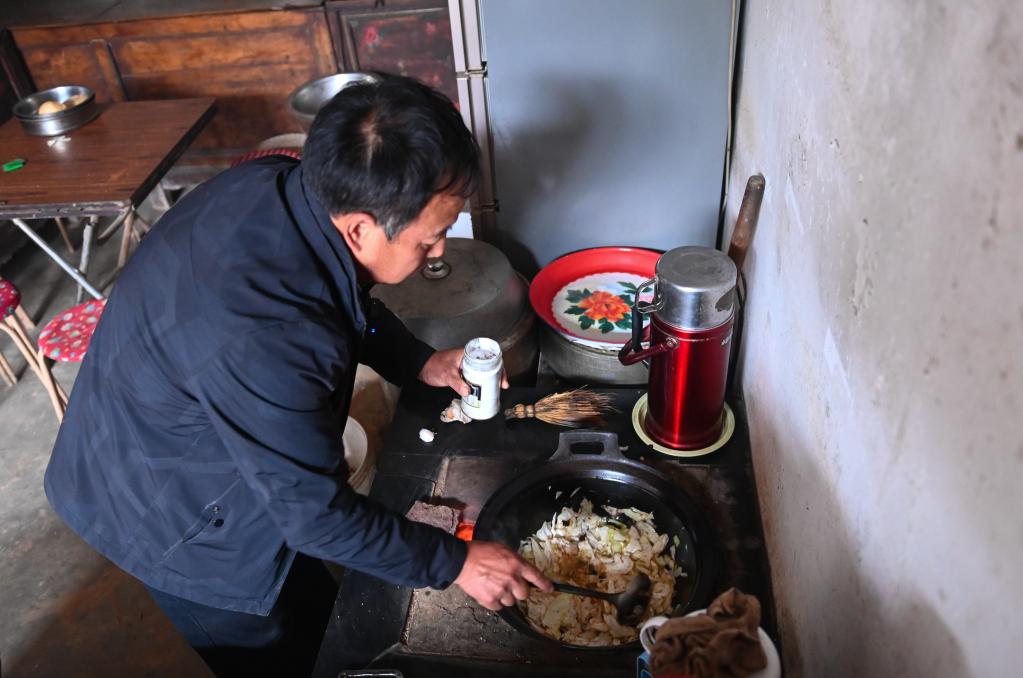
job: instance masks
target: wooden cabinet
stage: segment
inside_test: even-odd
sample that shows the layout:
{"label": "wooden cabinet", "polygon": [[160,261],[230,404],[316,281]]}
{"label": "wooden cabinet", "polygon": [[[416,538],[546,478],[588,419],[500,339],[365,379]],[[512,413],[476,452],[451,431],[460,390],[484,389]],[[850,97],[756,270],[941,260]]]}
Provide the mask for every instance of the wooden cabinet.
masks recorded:
{"label": "wooden cabinet", "polygon": [[446,0],[345,0],[326,3],[325,8],[338,61],[338,68],[343,71],[378,70],[416,77],[444,93],[454,101],[458,101],[455,79],[450,22]]}
{"label": "wooden cabinet", "polygon": [[93,87],[100,101],[111,101],[216,96],[219,113],[193,145],[192,159],[223,160],[245,151],[272,135],[301,129],[287,109],[287,96],[305,81],[335,72],[336,60],[325,16],[320,8],[309,10],[267,11],[161,18],[70,26],[14,29],[14,36],[39,89],[72,82]]}
{"label": "wooden cabinet", "polygon": [[11,36],[6,29],[0,28],[0,124],[13,116],[12,108],[18,100],[34,91],[31,81]]}
{"label": "wooden cabinet", "polygon": [[[434,86],[457,102],[447,0],[347,0],[343,1],[291,0],[281,9],[267,9],[283,3],[266,0],[135,4],[117,3],[113,10],[101,10],[82,0],[66,0],[81,16],[62,25],[12,27],[11,31],[38,89],[64,84],[83,84],[95,90],[99,102],[212,96],[218,99],[218,114],[193,145],[186,158],[191,163],[222,164],[272,136],[301,129],[288,110],[287,99],[294,88],[311,79],[344,70],[381,70],[414,76]],[[56,0],[44,1],[49,16],[58,14]],[[145,16],[141,9],[159,6],[162,15]],[[188,16],[166,16],[176,6]]]}

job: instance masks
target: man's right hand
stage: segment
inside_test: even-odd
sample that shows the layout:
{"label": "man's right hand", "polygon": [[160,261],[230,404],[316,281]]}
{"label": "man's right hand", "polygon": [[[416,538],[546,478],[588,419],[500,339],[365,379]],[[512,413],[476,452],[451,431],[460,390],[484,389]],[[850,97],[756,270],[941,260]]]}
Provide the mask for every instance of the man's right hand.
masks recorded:
{"label": "man's right hand", "polygon": [[495,611],[502,607],[515,604],[516,600],[524,600],[528,597],[530,583],[544,591],[551,592],[553,588],[549,580],[535,567],[503,544],[471,540],[468,544],[468,553],[462,569],[455,581],[466,593],[487,609]]}

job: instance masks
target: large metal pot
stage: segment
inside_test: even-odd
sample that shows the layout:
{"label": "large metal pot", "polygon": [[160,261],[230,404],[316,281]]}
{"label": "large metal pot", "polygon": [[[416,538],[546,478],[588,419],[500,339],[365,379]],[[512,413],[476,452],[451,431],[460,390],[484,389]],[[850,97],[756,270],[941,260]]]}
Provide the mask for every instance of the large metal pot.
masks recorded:
{"label": "large metal pot", "polygon": [[298,121],[304,130],[308,130],[319,110],[337,94],[345,88],[352,85],[365,82],[371,83],[378,81],[377,77],[369,73],[353,72],[345,72],[319,78],[307,82],[295,89],[288,99],[288,106],[291,113]]}
{"label": "large metal pot", "polygon": [[[653,513],[658,531],[669,534],[669,544],[677,538],[676,559],[685,575],[676,579],[673,615],[704,606],[709,599],[713,583],[714,553],[701,513],[691,499],[665,475],[648,465],[627,459],[620,453],[616,433],[595,431],[574,431],[561,433],[558,448],[548,460],[518,476],[494,493],[483,508],[475,524],[474,539],[502,542],[517,551],[520,543],[566,505],[578,506],[586,497],[596,506],[634,507]],[[639,642],[607,648],[591,648],[562,643],[533,629],[517,605],[501,609],[500,616],[519,631],[550,642],[574,648],[603,651],[635,648]],[[575,454],[572,447],[583,444],[600,444],[601,454]]]}
{"label": "large metal pot", "polygon": [[574,342],[544,323],[540,323],[540,343],[544,360],[557,375],[570,381],[582,384],[628,386],[646,386],[648,379],[648,368],[642,363],[625,366],[618,360],[619,346],[601,349]]}
{"label": "large metal pot", "polygon": [[416,336],[438,349],[458,347],[476,337],[490,337],[501,345],[505,369],[513,383],[530,383],[534,380],[538,353],[533,312],[527,297],[528,285],[498,249],[484,242],[466,238],[449,238],[442,258],[428,261],[422,270],[397,285],[376,285],[371,293],[393,311]]}

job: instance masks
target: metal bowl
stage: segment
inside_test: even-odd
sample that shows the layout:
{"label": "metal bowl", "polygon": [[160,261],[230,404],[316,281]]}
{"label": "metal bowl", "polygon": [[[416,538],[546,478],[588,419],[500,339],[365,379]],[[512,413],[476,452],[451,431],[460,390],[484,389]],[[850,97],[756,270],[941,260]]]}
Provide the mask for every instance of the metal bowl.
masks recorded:
{"label": "metal bowl", "polygon": [[[59,135],[78,128],[95,118],[99,111],[93,91],[88,87],[76,85],[66,85],[52,88],[35,93],[18,101],[13,108],[13,113],[28,134],[43,136],[52,136]],[[67,109],[58,112],[40,115],[36,112],[42,104],[48,101],[64,103],[73,97],[82,95],[86,97],[82,102]]]}
{"label": "metal bowl", "polygon": [[288,99],[289,109],[302,125],[303,129],[308,130],[319,110],[339,92],[352,84],[377,82],[379,78],[369,73],[355,72],[345,72],[315,79],[302,85],[292,92]]}

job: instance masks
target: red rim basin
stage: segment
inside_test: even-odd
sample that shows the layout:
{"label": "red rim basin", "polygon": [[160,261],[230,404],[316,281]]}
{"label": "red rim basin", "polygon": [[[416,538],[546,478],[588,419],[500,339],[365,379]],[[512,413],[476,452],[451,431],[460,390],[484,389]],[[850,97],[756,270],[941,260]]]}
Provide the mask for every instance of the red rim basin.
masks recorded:
{"label": "red rim basin", "polygon": [[[569,253],[551,262],[536,275],[530,286],[530,300],[534,310],[549,326],[571,338],[617,345],[624,344],[631,335],[631,306],[635,299],[635,287],[654,276],[655,265],[662,253],[653,250],[631,247],[600,247]],[[651,293],[647,292],[642,298],[648,299]]]}

